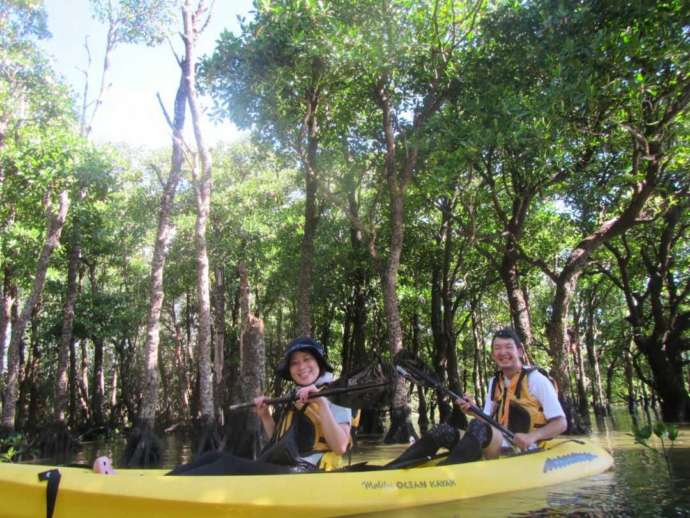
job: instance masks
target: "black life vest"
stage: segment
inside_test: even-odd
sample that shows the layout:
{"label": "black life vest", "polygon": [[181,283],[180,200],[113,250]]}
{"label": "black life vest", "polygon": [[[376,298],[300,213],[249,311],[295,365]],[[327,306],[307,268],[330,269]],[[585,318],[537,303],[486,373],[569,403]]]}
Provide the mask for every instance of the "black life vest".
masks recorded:
{"label": "black life vest", "polygon": [[[285,455],[285,449],[288,457],[306,457],[315,453],[322,453],[317,467],[321,470],[328,471],[338,468],[342,463],[343,456],[331,451],[322,429],[320,416],[316,405],[306,404],[301,410],[291,407],[285,410],[279,418],[272,439],[274,453],[267,456],[266,460],[275,462],[275,455]],[[350,439],[350,447],[352,444],[352,439]]]}

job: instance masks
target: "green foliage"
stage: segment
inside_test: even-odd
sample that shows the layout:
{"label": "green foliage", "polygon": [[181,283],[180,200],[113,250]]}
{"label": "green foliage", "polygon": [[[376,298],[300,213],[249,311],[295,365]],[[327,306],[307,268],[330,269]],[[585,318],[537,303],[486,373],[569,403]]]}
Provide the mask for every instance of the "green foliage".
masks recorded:
{"label": "green foliage", "polygon": [[47,27],[47,19],[42,0],[5,0],[0,6],[0,48],[7,50],[14,46],[31,39],[42,39],[50,36]]}
{"label": "green foliage", "polygon": [[20,460],[22,455],[25,455],[30,449],[28,444],[26,434],[16,432],[0,437],[0,463],[11,463]]}
{"label": "green foliage", "polygon": [[[250,140],[213,149],[214,186],[207,240],[212,273],[225,276],[225,346],[233,368],[237,355],[237,265],[243,261],[249,272],[253,310],[265,320],[269,362],[292,332],[305,200],[305,161],[310,136],[316,147],[319,223],[315,246],[312,294],[314,333],[327,344],[334,364],[350,344],[355,309],[365,309],[366,352],[385,350],[386,330],[378,265],[371,258],[368,237],[375,241],[380,259],[388,254],[390,182],[384,176],[386,137],[382,130],[382,94],[391,103],[396,172],[413,151],[420,155],[405,193],[405,236],[397,289],[406,345],[431,362],[447,353],[438,348],[436,303],[441,287],[447,296],[450,326],[463,381],[477,374],[485,376],[493,369],[485,348],[493,330],[511,322],[510,301],[499,273],[503,260],[511,255],[520,287],[527,296],[535,341],[531,354],[542,367],[553,361],[544,343],[554,295],[553,280],[544,271],[558,271],[581,238],[622,212],[652,159],[634,144],[637,130],[663,155],[664,173],[643,213],[646,220],[592,254],[590,267],[582,274],[570,310],[570,326],[593,343],[614,403],[628,396],[621,361],[633,338],[652,336],[656,322],[680,322],[664,351],[678,350],[674,366],[688,361],[688,207],[672,232],[663,230],[668,209],[685,204],[690,127],[687,108],[670,121],[665,118],[688,90],[688,16],[679,2],[652,3],[464,2],[414,0],[325,2],[283,0],[256,2],[256,17],[242,22],[240,34],[224,33],[200,70],[203,89],[214,97],[215,115],[254,131]],[[73,201],[61,245],[53,257],[36,329],[41,357],[38,363],[46,387],[52,381],[65,292],[67,259],[74,243],[81,243],[80,293],[76,308],[75,335],[91,365],[94,339],[105,342],[107,393],[118,374],[118,402],[112,412],[122,422],[136,415],[152,246],[161,192],[160,179],[169,167],[169,154],[90,146],[76,135],[72,102],[35,45],[47,33],[40,1],[12,0],[0,4],[0,120],[8,122],[0,150],[0,257],[23,298],[31,280],[45,228],[44,200],[67,188]],[[186,169],[174,210],[175,233],[166,265],[164,309],[161,329],[162,409],[171,420],[190,413],[196,367],[192,346],[197,326],[194,252],[194,192]],[[171,27],[175,1],[92,1],[97,19],[115,26],[112,43],[156,44]],[[677,439],[677,428],[659,425],[639,430],[639,442],[651,448],[654,435],[665,445]],[[647,358],[633,351],[636,384],[657,381]],[[20,447],[10,444],[4,458],[16,457]],[[654,302],[652,278],[663,282]],[[346,216],[346,210],[357,216],[358,227]],[[633,310],[639,312],[638,324],[630,323]]]}
{"label": "green foliage", "polygon": [[91,5],[96,19],[110,27],[112,40],[107,43],[113,46],[121,43],[130,44],[144,44],[151,46],[161,43],[176,24],[178,2],[174,0],[91,0]]}
{"label": "green foliage", "polygon": [[[671,467],[669,459],[670,449],[672,449],[675,441],[678,436],[678,429],[677,425],[661,421],[657,421],[653,425],[646,425],[642,427],[635,427],[632,434],[635,439],[635,442],[656,453],[664,457],[670,476],[671,474]],[[648,443],[653,433],[659,440],[660,444],[660,448]],[[670,441],[670,446],[667,447],[666,440]]]}

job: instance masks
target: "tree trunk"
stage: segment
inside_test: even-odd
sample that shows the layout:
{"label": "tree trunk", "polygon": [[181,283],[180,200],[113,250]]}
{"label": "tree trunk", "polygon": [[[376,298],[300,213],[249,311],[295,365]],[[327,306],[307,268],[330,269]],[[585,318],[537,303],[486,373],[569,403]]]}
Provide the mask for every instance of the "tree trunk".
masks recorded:
{"label": "tree trunk", "polygon": [[[318,138],[319,127],[316,114],[319,106],[320,96],[319,88],[315,87],[308,95],[308,107],[303,119],[297,150],[301,159],[305,183],[305,198],[304,227],[301,245],[300,265],[297,290],[297,334],[304,336],[311,336],[312,330],[310,296],[312,281],[314,242],[319,219],[319,213],[317,205],[318,173],[316,162],[316,157],[319,143]],[[303,144],[306,140],[306,152],[303,148]]]}
{"label": "tree trunk", "polygon": [[[442,285],[441,279],[443,274],[441,266],[435,262],[432,266],[431,295],[431,327],[434,346],[433,364],[435,372],[440,382],[445,385],[449,371],[448,360],[448,349],[447,336],[444,330],[443,314]],[[451,413],[451,407],[442,391],[437,391],[436,396],[438,404],[440,422],[447,422]]]}
{"label": "tree trunk", "polygon": [[89,404],[90,397],[89,395],[91,391],[90,388],[88,374],[88,360],[87,341],[82,339],[79,343],[80,347],[80,359],[78,381],[78,388],[79,396],[78,400],[81,413],[83,417],[82,424],[86,424],[86,421],[91,422],[91,410]]}
{"label": "tree trunk", "polygon": [[60,236],[66,219],[69,206],[68,192],[64,191],[59,194],[59,206],[56,212],[53,212],[49,202],[49,194],[45,195],[48,202],[47,213],[48,222],[45,242],[37,263],[36,271],[30,294],[25,303],[18,319],[12,330],[12,334],[8,349],[8,369],[3,399],[4,403],[0,427],[9,431],[14,431],[16,408],[19,386],[19,346],[29,319],[42,294],[50,258],[54,249],[59,245]]}
{"label": "tree trunk", "polygon": [[588,388],[590,384],[586,373],[582,351],[582,345],[579,339],[579,335],[574,331],[570,337],[570,346],[575,366],[575,371],[577,391],[578,401],[578,412],[583,417],[586,424],[590,425],[589,413]]}
{"label": "tree trunk", "polygon": [[353,356],[354,358],[353,348],[352,331],[354,316],[354,304],[352,300],[350,300],[344,309],[342,327],[343,328],[341,356],[342,372],[345,375],[353,371]]}
{"label": "tree trunk", "polygon": [[653,247],[656,253],[653,258],[649,250],[642,250],[643,263],[647,272],[651,329],[643,333],[644,324],[637,321],[633,338],[638,348],[645,356],[652,370],[654,393],[660,397],[663,420],[671,422],[687,422],[690,418],[690,397],[684,383],[683,374],[684,355],[690,348],[690,340],[685,338],[690,327],[690,314],[687,310],[687,301],[690,285],[683,290],[679,290],[673,265],[676,261],[673,247],[684,242],[688,226],[680,219],[688,210],[688,200],[684,199],[670,205],[664,214],[659,244]]}
{"label": "tree trunk", "polygon": [[69,370],[68,374],[69,378],[69,427],[74,430],[79,421],[77,415],[77,398],[78,392],[77,379],[76,348],[74,338],[69,345]]}
{"label": "tree trunk", "polygon": [[5,358],[5,350],[7,338],[7,332],[10,326],[12,312],[17,296],[17,287],[13,284],[12,271],[9,265],[5,264],[4,269],[2,304],[2,311],[0,315],[0,377],[4,374],[5,366],[4,362]]}
{"label": "tree trunk", "polygon": [[[366,288],[368,280],[368,274],[362,262],[366,253],[364,249],[362,232],[351,222],[350,229],[350,243],[351,247],[350,262],[353,266],[350,273],[350,283],[352,287],[351,296],[346,310],[347,328],[347,349],[343,349],[343,374],[349,373],[354,369],[364,365],[365,355],[367,311],[367,298]],[[357,216],[359,208],[353,191],[348,191],[348,198],[349,212]]]}
{"label": "tree trunk", "polygon": [[192,384],[190,364],[192,363],[186,352],[187,351],[183,337],[182,326],[177,317],[175,309],[175,300],[169,306],[170,319],[174,330],[175,349],[174,352],[174,364],[178,379],[178,396],[181,403],[181,417],[184,421],[191,419],[190,408],[190,404],[192,397]]}
{"label": "tree trunk", "polygon": [[37,431],[37,427],[39,407],[39,399],[46,399],[39,396],[39,387],[37,376],[41,355],[37,331],[38,325],[36,313],[40,311],[40,303],[36,308],[31,318],[29,346],[23,363],[24,367],[24,373],[21,379],[21,387],[16,418],[16,427],[27,431],[33,434]]}
{"label": "tree trunk", "polygon": [[[397,276],[400,264],[404,233],[403,221],[404,217],[404,194],[406,181],[400,182],[395,169],[395,147],[393,143],[393,131],[391,117],[388,107],[384,103],[384,126],[389,144],[386,156],[386,174],[388,182],[390,221],[391,226],[388,257],[385,265],[381,270],[383,292],[384,312],[386,321],[390,354],[394,356],[402,350],[403,340],[399,304],[397,293]],[[410,420],[411,413],[407,400],[408,396],[405,384],[402,379],[398,379],[395,386],[392,400],[391,417],[391,426],[383,441],[387,443],[409,443],[411,438],[418,438]],[[410,172],[413,165],[409,164]]]}
{"label": "tree trunk", "polygon": [[[251,401],[256,397],[264,393],[265,383],[264,373],[266,361],[265,352],[264,329],[263,321],[251,314],[249,300],[250,292],[246,267],[243,262],[239,262],[238,269],[240,280],[240,318],[241,322],[240,341],[240,360],[238,392],[238,401]],[[255,458],[261,443],[261,427],[258,417],[253,411],[234,414],[229,422],[231,430],[230,450],[236,454],[249,458]]]}
{"label": "tree trunk", "polygon": [[116,428],[118,421],[116,411],[118,404],[118,372],[116,358],[112,357],[111,360],[111,390],[109,402],[110,410],[110,428]]}
{"label": "tree trunk", "polygon": [[249,304],[250,288],[248,282],[247,270],[243,262],[238,267],[240,278],[240,301],[242,326],[240,338],[240,376],[242,380],[240,384],[242,388],[241,399],[250,400],[264,392],[265,381],[264,377],[265,367],[265,346],[263,342],[263,323],[252,314]]}
{"label": "tree trunk", "polygon": [[624,350],[624,370],[625,382],[627,390],[627,404],[629,413],[632,415],[636,415],[636,396],[634,386],[634,379],[633,366],[630,351],[630,344],[627,344]]}
{"label": "tree trunk", "polygon": [[518,258],[517,250],[511,239],[506,247],[499,270],[500,275],[507,293],[511,316],[511,320],[522,342],[527,352],[533,340],[533,335],[531,327],[531,320],[527,301],[523,290],[520,285],[517,266]]}
{"label": "tree trunk", "polygon": [[[92,338],[94,346],[93,367],[91,408],[92,412],[94,428],[99,429],[103,427],[105,423],[103,408],[105,397],[105,385],[103,364],[104,360],[104,338],[97,333]],[[87,263],[88,265],[92,299],[97,302],[100,296],[95,263]]]}
{"label": "tree trunk", "polygon": [[68,397],[69,382],[68,377],[68,367],[70,348],[72,341],[72,332],[75,315],[74,310],[79,287],[78,282],[78,269],[81,252],[77,237],[73,235],[69,256],[66,299],[63,308],[63,322],[59,347],[56,377],[55,404],[54,417],[57,422],[64,423],[69,404]]}
{"label": "tree trunk", "polygon": [[314,241],[319,218],[316,203],[317,180],[313,165],[304,165],[305,171],[305,184],[306,190],[304,224],[304,229],[301,243],[300,256],[300,265],[297,290],[297,334],[304,336],[310,336],[312,327],[310,297],[312,278],[314,247]]}
{"label": "tree trunk", "polygon": [[182,73],[176,96],[173,126],[172,155],[170,172],[161,197],[156,238],[152,258],[149,291],[149,304],[144,359],[145,364],[141,410],[139,416],[142,426],[146,426],[153,431],[158,401],[158,390],[159,380],[158,357],[160,318],[164,295],[163,286],[164,269],[171,237],[171,215],[175,193],[181,174],[183,159],[182,131],[184,127],[186,98],[187,94],[184,73]]}
{"label": "tree trunk", "polygon": [[[624,252],[611,245],[607,246],[616,259],[620,272],[620,280],[615,279],[616,284],[624,294],[629,313],[627,319],[632,325],[634,343],[647,360],[652,372],[652,379],[648,381],[638,368],[639,377],[653,388],[656,395],[660,396],[663,419],[667,421],[684,421],[690,418],[690,400],[683,379],[683,352],[690,348],[690,342],[682,337],[690,327],[690,314],[683,309],[687,303],[688,290],[679,291],[675,265],[674,246],[683,242],[688,226],[679,218],[687,213],[688,201],[681,198],[677,201],[671,202],[660,220],[661,225],[658,234],[652,226],[653,239],[639,243],[639,251],[633,250],[624,235],[622,241]],[[635,284],[630,262],[640,256],[646,279],[646,290],[639,290]]]}
{"label": "tree trunk", "polygon": [[483,408],[485,400],[484,399],[485,384],[482,361],[483,343],[483,339],[480,332],[476,316],[476,308],[473,303],[471,311],[472,327],[472,332],[474,347],[473,376],[474,392],[475,399],[479,408]]}
{"label": "tree trunk", "polygon": [[[605,222],[591,234],[585,238],[574,248],[559,275],[555,278],[556,288],[552,306],[552,313],[547,325],[546,333],[549,344],[549,352],[554,361],[554,369],[553,374],[564,396],[566,405],[572,405],[570,382],[565,374],[567,370],[567,356],[565,348],[567,341],[566,333],[570,303],[574,295],[578,280],[588,263],[592,253],[604,244],[634,225],[639,214],[654,190],[660,164],[649,166],[647,177],[635,190],[632,197],[627,206],[620,215]],[[582,429],[578,421],[582,416],[572,413],[575,422],[571,423],[571,430],[578,431]]]}
{"label": "tree trunk", "polygon": [[419,405],[418,406],[418,425],[420,434],[426,433],[429,429],[430,420],[429,418],[427,404],[424,389],[421,385],[417,385],[417,393]]}
{"label": "tree trunk", "polygon": [[607,404],[607,413],[611,416],[611,405],[613,398],[613,379],[615,372],[616,363],[617,363],[616,358],[613,359],[615,360],[611,362],[607,368],[606,377],[606,387],[605,392]]}
{"label": "tree trunk", "polygon": [[92,393],[91,405],[92,411],[93,424],[95,428],[100,429],[105,425],[103,409],[105,398],[105,384],[103,364],[104,362],[104,341],[102,337],[96,336],[93,340],[94,345]]}
{"label": "tree trunk", "polygon": [[599,361],[599,356],[597,353],[595,341],[597,336],[595,320],[595,310],[593,296],[590,294],[587,301],[586,310],[586,316],[587,322],[585,336],[585,342],[589,367],[591,374],[592,372],[593,381],[591,385],[594,410],[596,417],[604,417],[606,414],[607,405],[604,398]]}
{"label": "tree trunk", "polygon": [[214,338],[213,342],[214,348],[213,360],[214,364],[214,391],[216,403],[216,414],[219,418],[220,425],[224,425],[224,416],[223,412],[226,397],[224,365],[225,359],[225,273],[223,267],[216,267],[215,272],[214,309]]}
{"label": "tree trunk", "polygon": [[636,337],[635,341],[639,349],[645,354],[653,374],[655,393],[659,395],[662,416],[664,421],[671,422],[687,422],[690,417],[690,398],[684,384],[683,375],[683,362],[680,353],[676,359],[667,356],[672,346],[664,343],[660,336],[657,342],[641,337]]}
{"label": "tree trunk", "polygon": [[187,99],[192,120],[197,150],[200,160],[201,172],[197,170],[196,159],[193,170],[196,197],[197,215],[195,230],[197,273],[197,293],[199,309],[198,344],[199,379],[201,404],[201,418],[203,423],[210,426],[214,420],[215,410],[213,392],[213,374],[211,364],[211,321],[209,267],[206,234],[210,209],[212,178],[212,159],[204,140],[201,109],[198,104],[195,75],[196,67],[196,41],[203,27],[199,25],[204,12],[203,1],[199,2],[196,12],[192,12],[191,3],[187,0],[183,7],[185,58],[182,65],[183,78],[186,82]]}
{"label": "tree trunk", "polygon": [[492,169],[490,158],[485,169],[480,171],[486,185],[490,189],[493,208],[498,220],[502,223],[500,230],[501,244],[497,246],[497,255],[501,257],[498,265],[493,257],[489,257],[490,262],[496,266],[507,294],[512,324],[521,340],[527,352],[533,341],[533,336],[527,298],[520,284],[518,262],[520,257],[519,242],[524,232],[525,223],[530,207],[539,187],[530,185],[512,175],[510,179],[512,200],[510,214],[506,212],[499,201],[500,197],[496,187],[495,177],[498,173]]}
{"label": "tree trunk", "polygon": [[[117,43],[116,39],[117,21],[111,15],[106,37],[105,47],[99,91],[96,98],[90,103],[88,101],[88,93],[89,87],[88,72],[85,73],[86,77],[84,88],[80,126],[80,134],[88,138],[92,130],[94,120],[97,113],[102,104],[106,93],[110,86],[108,79],[108,75],[111,63],[111,54]],[[90,117],[87,117],[87,109],[89,104],[93,105]],[[89,53],[89,66],[91,62]]]}

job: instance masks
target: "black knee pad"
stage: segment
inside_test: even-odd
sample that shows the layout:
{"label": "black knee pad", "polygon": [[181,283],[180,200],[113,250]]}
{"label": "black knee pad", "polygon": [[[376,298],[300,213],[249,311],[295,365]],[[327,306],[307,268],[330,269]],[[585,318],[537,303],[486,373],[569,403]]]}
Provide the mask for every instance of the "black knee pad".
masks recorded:
{"label": "black knee pad", "polygon": [[466,433],[476,438],[482,449],[487,447],[490,443],[492,438],[492,430],[490,426],[486,423],[477,419],[473,419],[469,425]]}
{"label": "black knee pad", "polygon": [[432,437],[437,448],[442,447],[451,450],[457,443],[459,439],[459,433],[457,429],[446,423],[440,423],[432,428],[427,434]]}

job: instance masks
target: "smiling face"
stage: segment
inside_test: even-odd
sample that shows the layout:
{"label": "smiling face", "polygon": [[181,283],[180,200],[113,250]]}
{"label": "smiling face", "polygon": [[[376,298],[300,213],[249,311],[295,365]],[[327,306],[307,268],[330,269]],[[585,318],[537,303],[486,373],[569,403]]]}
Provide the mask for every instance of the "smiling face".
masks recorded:
{"label": "smiling face", "polygon": [[521,346],[516,345],[515,341],[511,338],[496,337],[493,342],[492,347],[492,356],[498,367],[505,375],[510,376],[522,368],[522,356],[524,351]]}
{"label": "smiling face", "polygon": [[289,359],[289,370],[292,380],[297,384],[301,386],[306,386],[314,383],[318,378],[320,374],[320,367],[315,357],[310,353],[306,351],[297,351],[292,353]]}

